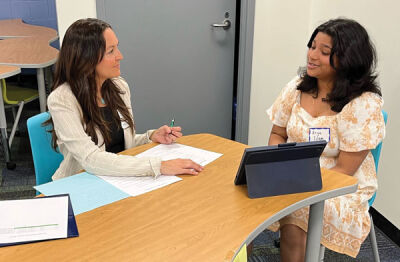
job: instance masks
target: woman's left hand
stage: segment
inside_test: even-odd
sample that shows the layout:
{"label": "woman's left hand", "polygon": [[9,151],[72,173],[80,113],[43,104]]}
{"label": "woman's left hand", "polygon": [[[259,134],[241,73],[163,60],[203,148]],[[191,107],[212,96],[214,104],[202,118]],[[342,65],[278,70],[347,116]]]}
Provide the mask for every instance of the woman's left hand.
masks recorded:
{"label": "woman's left hand", "polygon": [[178,126],[176,127],[168,127],[167,125],[163,125],[165,126],[162,126],[158,129],[154,131],[150,138],[153,142],[157,142],[163,144],[170,144],[176,141],[176,139],[182,136],[181,129],[182,128]]}

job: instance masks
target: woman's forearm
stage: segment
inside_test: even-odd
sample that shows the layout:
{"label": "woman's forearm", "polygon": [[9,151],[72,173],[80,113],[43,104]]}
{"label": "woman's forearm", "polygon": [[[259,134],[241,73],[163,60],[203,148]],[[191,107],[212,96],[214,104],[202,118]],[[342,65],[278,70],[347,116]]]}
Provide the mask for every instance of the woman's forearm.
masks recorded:
{"label": "woman's forearm", "polygon": [[281,135],[277,134],[271,132],[269,140],[268,145],[278,145],[276,144],[286,143],[287,139],[287,138],[282,137]]}

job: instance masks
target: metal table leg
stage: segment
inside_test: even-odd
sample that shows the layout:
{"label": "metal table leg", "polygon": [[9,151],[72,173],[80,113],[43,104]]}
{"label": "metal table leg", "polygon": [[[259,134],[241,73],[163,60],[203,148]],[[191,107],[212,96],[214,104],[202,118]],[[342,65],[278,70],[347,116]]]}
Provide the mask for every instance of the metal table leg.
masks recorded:
{"label": "metal table leg", "polygon": [[320,244],[321,235],[322,229],[323,218],[324,208],[324,200],[314,204],[310,206],[310,210],[309,215],[307,239],[306,248],[306,252],[305,261],[309,262],[313,261],[317,262],[319,258]]}
{"label": "metal table leg", "polygon": [[46,92],[45,85],[44,72],[43,68],[38,68],[37,71],[37,77],[38,89],[40,106],[40,110],[41,112],[45,112],[46,110]]}

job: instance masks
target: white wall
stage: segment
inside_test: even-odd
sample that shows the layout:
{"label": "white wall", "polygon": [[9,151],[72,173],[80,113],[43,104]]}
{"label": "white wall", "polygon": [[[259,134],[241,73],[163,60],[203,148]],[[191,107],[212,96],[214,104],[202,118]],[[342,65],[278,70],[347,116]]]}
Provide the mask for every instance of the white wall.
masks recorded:
{"label": "white wall", "polygon": [[69,26],[74,22],[79,19],[84,18],[96,18],[96,0],[56,0],[56,5],[58,25],[58,30],[60,38],[60,46],[64,35]]}
{"label": "white wall", "polygon": [[269,136],[271,125],[265,111],[272,103],[286,83],[290,81],[296,74],[299,66],[304,65],[306,56],[307,44],[309,36],[308,30],[309,26],[310,6],[311,0],[300,0],[296,1],[280,0],[257,0],[256,4],[253,47],[252,81],[250,100],[249,131],[248,143],[253,146],[258,145],[265,145]]}
{"label": "white wall", "polygon": [[399,158],[400,139],[398,135],[400,128],[400,118],[396,115],[400,113],[400,104],[398,100],[400,93],[400,18],[397,13],[400,8],[400,2],[389,0],[376,1],[372,0],[339,0],[333,1],[325,0],[295,1],[257,0],[256,8],[252,79],[249,132],[249,145],[265,145],[270,131],[271,125],[264,111],[270,106],[283,86],[288,82],[295,73],[299,65],[304,65],[306,50],[305,46],[312,31],[315,27],[328,19],[343,16],[357,20],[366,28],[377,48],[379,80],[385,102],[384,108],[389,114],[386,137],[383,146],[378,176],[379,188],[374,207],[398,228],[400,228],[400,205],[395,203],[399,196],[397,191],[400,185],[400,175],[398,174],[396,162]]}

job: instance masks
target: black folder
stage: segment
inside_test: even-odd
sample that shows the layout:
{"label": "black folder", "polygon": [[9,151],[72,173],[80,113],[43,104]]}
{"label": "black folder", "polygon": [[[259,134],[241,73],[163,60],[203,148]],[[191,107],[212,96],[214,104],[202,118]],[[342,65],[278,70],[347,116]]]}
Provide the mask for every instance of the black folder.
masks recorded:
{"label": "black folder", "polygon": [[242,185],[247,184],[248,194],[249,198],[254,198],[304,192],[316,191],[322,189],[322,184],[319,159],[326,145],[326,141],[317,141],[313,142],[291,143],[280,144],[276,146],[268,146],[248,148],[244,151],[238,171],[234,181],[235,185]]}
{"label": "black folder", "polygon": [[[68,196],[68,221],[67,238],[76,237],[80,236],[79,235],[79,234],[74,214],[69,194],[58,194],[60,195],[46,196],[42,197],[44,198],[57,197],[64,196]],[[45,239],[47,240],[29,241],[10,243],[0,243],[0,247],[7,246],[17,245],[45,241],[52,240],[54,239]]]}

